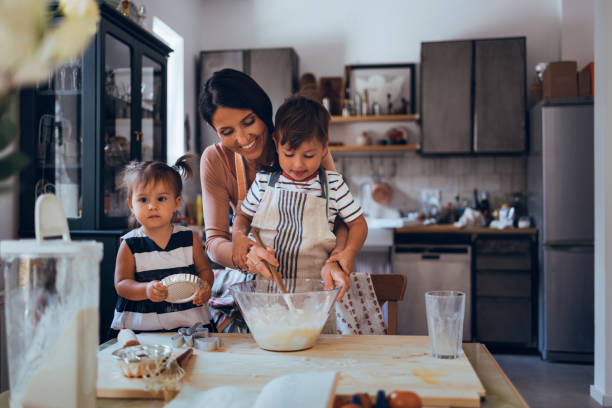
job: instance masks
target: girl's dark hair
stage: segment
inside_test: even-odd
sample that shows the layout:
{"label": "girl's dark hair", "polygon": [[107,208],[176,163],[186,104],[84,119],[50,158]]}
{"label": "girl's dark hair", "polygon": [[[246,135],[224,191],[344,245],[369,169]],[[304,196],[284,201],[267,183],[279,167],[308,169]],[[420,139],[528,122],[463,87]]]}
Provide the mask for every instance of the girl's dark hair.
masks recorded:
{"label": "girl's dark hair", "polygon": [[201,117],[210,125],[214,128],[212,122],[212,118],[218,107],[222,107],[240,109],[250,109],[264,122],[268,129],[269,134],[274,131],[274,125],[272,119],[273,115],[272,105],[270,99],[264,90],[249,76],[239,71],[231,69],[224,69],[214,73],[206,82],[203,86],[199,97],[198,108]]}
{"label": "girl's dark hair", "polygon": [[289,144],[290,149],[296,149],[305,141],[313,138],[319,141],[325,146],[328,141],[328,128],[330,117],[328,111],[318,102],[304,96],[297,95],[287,98],[277,111],[275,119],[276,127],[276,138],[281,145]]}
{"label": "girl's dark hair", "polygon": [[127,190],[127,200],[131,200],[134,189],[140,185],[146,185],[152,182],[163,182],[173,187],[176,197],[181,196],[182,192],[182,176],[189,178],[193,175],[193,169],[187,160],[198,157],[193,154],[189,153],[180,157],[172,167],[161,161],[131,162],[127,165],[122,174],[123,187]]}

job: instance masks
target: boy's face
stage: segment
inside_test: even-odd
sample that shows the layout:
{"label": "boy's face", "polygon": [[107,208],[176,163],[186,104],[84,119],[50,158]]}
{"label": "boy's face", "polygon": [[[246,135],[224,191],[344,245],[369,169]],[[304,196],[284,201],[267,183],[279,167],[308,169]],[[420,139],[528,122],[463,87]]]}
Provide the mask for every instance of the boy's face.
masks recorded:
{"label": "boy's face", "polygon": [[278,141],[280,138],[275,139],[279,160],[280,166],[286,175],[290,176],[293,180],[301,181],[307,179],[317,171],[321,164],[323,158],[327,153],[327,142],[324,146],[317,137],[312,137],[304,141],[294,150],[290,149],[289,144],[282,144]]}
{"label": "boy's face", "polygon": [[175,192],[173,188],[165,183],[152,181],[146,185],[140,184],[132,191],[132,195],[128,204],[131,210],[140,224],[146,228],[158,228],[170,224],[173,216],[180,206],[181,200],[180,196],[175,196]]}

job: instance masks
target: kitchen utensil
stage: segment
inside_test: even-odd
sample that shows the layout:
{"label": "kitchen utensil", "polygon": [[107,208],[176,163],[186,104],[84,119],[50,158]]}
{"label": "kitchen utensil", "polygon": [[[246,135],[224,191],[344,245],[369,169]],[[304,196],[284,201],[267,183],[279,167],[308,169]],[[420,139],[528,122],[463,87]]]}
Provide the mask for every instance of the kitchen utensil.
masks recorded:
{"label": "kitchen utensil", "polygon": [[[279,290],[284,294],[286,294],[287,290],[280,276],[277,271],[276,267],[271,266],[268,262],[262,259],[262,260],[270,273]],[[257,228],[253,228],[252,233],[255,238],[257,242],[261,247],[265,248],[263,242],[260,237],[259,232]],[[290,298],[284,295],[283,296],[290,310],[295,310]]]}
{"label": "kitchen utensil", "polygon": [[384,169],[384,163],[381,158],[377,167],[376,165],[375,167],[374,160],[371,156],[370,159],[370,163],[375,183],[372,188],[371,193],[372,199],[377,203],[381,205],[385,205],[389,203],[392,197],[392,187],[383,181]]}
{"label": "kitchen utensil", "polygon": [[202,284],[200,278],[196,275],[185,273],[180,274],[173,274],[161,280],[161,283],[168,288],[168,295],[165,301],[171,303],[185,303],[193,300],[193,299],[200,289]]}
{"label": "kitchen utensil", "polygon": [[[274,351],[293,351],[311,348],[315,343],[328,318],[330,310],[333,306],[341,288],[325,290],[323,281],[315,279],[286,279],[287,287],[291,288],[289,293],[280,293],[268,280],[253,280],[232,285],[230,289],[233,297],[237,302],[257,344],[263,349]],[[294,306],[292,310],[284,305],[288,299],[290,304]]]}
{"label": "kitchen utensil", "polygon": [[[0,255],[4,278],[7,345],[11,406],[38,406],[70,408],[95,408],[96,356],[98,342],[99,266],[103,251],[103,244],[92,241],[71,241],[67,223],[59,198],[46,193],[38,198],[35,208],[35,232],[37,239],[29,239],[0,242]],[[63,239],[46,239],[52,237]]]}
{"label": "kitchen utensil", "polygon": [[[271,266],[266,260],[262,259],[262,261],[272,275],[274,281],[277,285],[279,289],[282,293],[287,293],[287,290],[282,280],[278,274],[276,267]],[[256,228],[252,228],[252,235],[255,237],[257,244],[266,249],[266,247],[263,243],[259,234],[259,230]]]}
{"label": "kitchen utensil", "polygon": [[461,349],[465,303],[465,293],[456,291],[434,291],[425,293],[427,322],[431,351],[432,355],[437,358],[444,359],[453,359],[458,358],[461,354]]}
{"label": "kitchen utensil", "polygon": [[124,348],[120,348],[112,353],[113,357],[118,360],[120,369],[123,375],[130,378],[135,377],[142,377],[146,375],[151,375],[155,372],[159,365],[165,363],[171,354],[171,347],[164,345],[155,345],[141,344]]}

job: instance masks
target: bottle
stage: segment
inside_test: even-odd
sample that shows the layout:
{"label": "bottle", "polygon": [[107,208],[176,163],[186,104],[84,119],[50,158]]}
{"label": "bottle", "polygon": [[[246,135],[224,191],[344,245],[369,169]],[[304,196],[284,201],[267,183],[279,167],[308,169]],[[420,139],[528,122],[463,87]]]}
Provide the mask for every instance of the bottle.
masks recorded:
{"label": "bottle", "polygon": [[482,213],[485,220],[485,223],[488,224],[491,218],[490,204],[488,198],[488,193],[484,191],[481,194],[480,209]]}
{"label": "bottle", "polygon": [[196,200],[196,225],[201,226],[203,226],[203,207],[202,196],[198,193]]}
{"label": "bottle", "polygon": [[369,107],[368,109],[369,104],[368,97],[368,93],[367,89],[363,91],[363,93],[361,101],[361,107],[362,115],[369,115]]}
{"label": "bottle", "polygon": [[463,210],[461,207],[460,199],[459,195],[456,195],[454,201],[454,221],[458,221],[462,214],[463,214]]}
{"label": "bottle", "polygon": [[480,209],[478,197],[478,191],[479,190],[475,189],[473,191],[473,196],[472,209],[478,210]]}

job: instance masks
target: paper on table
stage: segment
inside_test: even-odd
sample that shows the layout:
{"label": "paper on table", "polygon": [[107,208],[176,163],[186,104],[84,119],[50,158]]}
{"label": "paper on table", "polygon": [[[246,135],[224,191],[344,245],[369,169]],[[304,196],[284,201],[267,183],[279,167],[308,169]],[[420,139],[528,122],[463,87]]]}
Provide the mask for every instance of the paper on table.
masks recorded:
{"label": "paper on table", "polygon": [[259,395],[254,392],[243,388],[232,386],[217,387],[206,391],[201,391],[195,388],[186,386],[180,392],[165,408],[189,408],[222,406],[228,408],[284,408],[290,406],[294,408],[332,408],[337,381],[337,374],[334,370],[324,372],[306,372],[298,374],[291,374],[275,378],[265,385]]}
{"label": "paper on table", "polygon": [[230,386],[217,387],[209,390],[203,391],[190,386],[183,386],[179,394],[169,403],[164,407],[169,408],[187,408],[210,407],[241,408],[252,408],[257,397],[257,393],[240,387]]}

